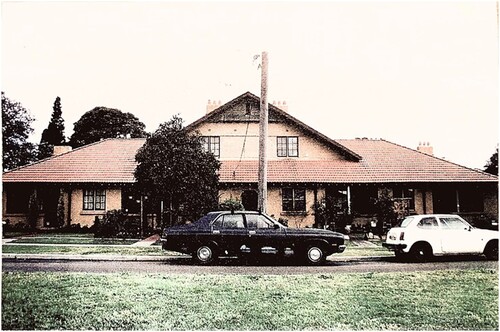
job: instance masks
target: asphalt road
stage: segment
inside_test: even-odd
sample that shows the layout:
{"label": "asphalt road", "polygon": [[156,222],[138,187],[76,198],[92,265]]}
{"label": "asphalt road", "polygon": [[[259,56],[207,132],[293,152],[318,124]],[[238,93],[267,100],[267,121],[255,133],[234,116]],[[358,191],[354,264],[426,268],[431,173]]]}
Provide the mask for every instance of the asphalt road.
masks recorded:
{"label": "asphalt road", "polygon": [[392,256],[379,261],[350,261],[346,262],[336,261],[327,261],[326,265],[317,267],[297,265],[292,262],[283,262],[271,261],[258,263],[254,262],[249,263],[233,259],[221,259],[217,265],[205,266],[194,265],[189,258],[173,258],[162,261],[145,262],[137,261],[86,261],[70,260],[2,259],[2,272],[14,271],[35,272],[45,271],[50,272],[71,272],[104,273],[130,272],[139,273],[184,274],[231,274],[254,275],[312,274],[323,273],[355,273],[378,272],[404,272],[441,270],[498,269],[498,261],[488,261],[480,257],[468,257],[438,258],[434,262],[417,264],[413,263],[404,263],[396,261]]}

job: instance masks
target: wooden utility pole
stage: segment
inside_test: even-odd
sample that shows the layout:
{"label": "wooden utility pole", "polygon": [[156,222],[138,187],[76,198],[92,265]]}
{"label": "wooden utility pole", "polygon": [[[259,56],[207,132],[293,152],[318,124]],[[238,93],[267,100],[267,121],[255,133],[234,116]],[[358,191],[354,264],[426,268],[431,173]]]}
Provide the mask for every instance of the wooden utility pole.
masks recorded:
{"label": "wooden utility pole", "polygon": [[267,153],[268,119],[267,85],[268,65],[268,57],[267,52],[262,52],[261,77],[261,91],[260,106],[259,129],[259,158],[258,181],[258,208],[260,212],[265,213],[267,205]]}

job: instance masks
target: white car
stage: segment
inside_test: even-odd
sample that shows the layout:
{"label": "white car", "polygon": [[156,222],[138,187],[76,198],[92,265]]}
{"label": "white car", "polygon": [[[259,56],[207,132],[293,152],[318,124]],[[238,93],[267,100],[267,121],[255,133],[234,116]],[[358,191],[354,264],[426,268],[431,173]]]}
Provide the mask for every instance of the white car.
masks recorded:
{"label": "white car", "polygon": [[396,257],[401,257],[408,256],[415,261],[424,261],[428,260],[434,256],[466,254],[483,254],[489,259],[498,259],[498,231],[489,230],[474,228],[458,215],[415,215],[404,218],[399,227],[391,228],[387,235],[386,241],[383,246],[395,252]]}

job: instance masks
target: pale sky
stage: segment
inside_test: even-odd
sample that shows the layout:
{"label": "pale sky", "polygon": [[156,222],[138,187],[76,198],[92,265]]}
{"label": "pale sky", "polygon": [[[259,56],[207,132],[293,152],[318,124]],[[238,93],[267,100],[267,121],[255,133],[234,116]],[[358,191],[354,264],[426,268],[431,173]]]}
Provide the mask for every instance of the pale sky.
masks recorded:
{"label": "pale sky", "polygon": [[188,124],[204,116],[208,99],[226,102],[248,91],[260,96],[260,71],[253,57],[265,50],[269,55],[268,97],[270,102],[287,100],[290,114],[333,139],[362,137],[381,138],[415,149],[421,141],[428,141],[434,148],[435,155],[468,167],[482,169],[498,145],[499,102],[498,29],[496,1],[473,2],[336,2],[190,2],[2,2],[1,25],[1,88],[8,98],[21,102],[36,119],[32,141],[39,142],[42,130],[47,127],[55,98],[60,95],[67,136],[72,135],[74,123],[86,112],[97,106],[105,106],[133,113],[152,131],[178,113]]}

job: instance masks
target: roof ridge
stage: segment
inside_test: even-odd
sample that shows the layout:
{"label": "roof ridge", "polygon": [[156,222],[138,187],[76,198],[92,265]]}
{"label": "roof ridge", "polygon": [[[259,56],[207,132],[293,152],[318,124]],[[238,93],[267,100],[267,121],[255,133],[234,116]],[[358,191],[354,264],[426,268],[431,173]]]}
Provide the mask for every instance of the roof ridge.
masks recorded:
{"label": "roof ridge", "polygon": [[462,165],[459,164],[442,158],[419,151],[400,144],[389,141],[381,138],[380,141],[382,141],[411,151],[414,152],[418,153],[430,158],[436,159],[440,161],[444,162],[463,168],[483,175],[490,176],[490,177],[498,179],[498,176],[488,173],[478,169],[476,169]]}

